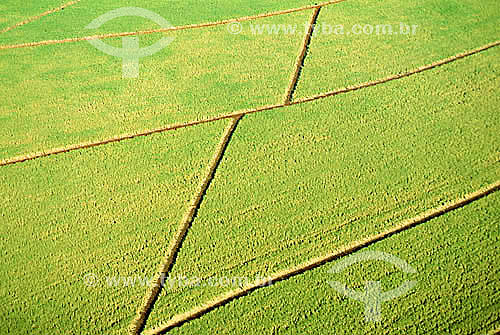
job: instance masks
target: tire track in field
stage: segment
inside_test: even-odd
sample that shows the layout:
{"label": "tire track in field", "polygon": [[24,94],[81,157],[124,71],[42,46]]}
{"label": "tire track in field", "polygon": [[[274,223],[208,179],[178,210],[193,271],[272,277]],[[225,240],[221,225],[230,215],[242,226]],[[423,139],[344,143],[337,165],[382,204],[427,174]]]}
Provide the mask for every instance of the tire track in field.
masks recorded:
{"label": "tire track in field", "polygon": [[268,111],[311,102],[321,99],[352,92],[412,76],[416,74],[430,70],[482,52],[500,45],[500,39],[481,47],[422,66],[404,73],[392,75],[384,78],[347,87],[290,102],[288,105],[284,103],[269,105],[251,109],[225,114],[210,118],[178,124],[168,125],[164,127],[146,130],[136,133],[123,134],[108,139],[92,142],[87,142],[30,154],[7,159],[0,161],[0,167],[68,152],[76,150],[85,149],[135,138],[183,128],[242,116],[261,112]]}
{"label": "tire track in field", "polygon": [[242,22],[249,21],[276,16],[300,12],[312,9],[316,9],[325,6],[341,3],[348,0],[336,0],[332,1],[329,1],[318,4],[266,13],[255,15],[204,23],[179,26],[175,27],[154,29],[141,31],[129,32],[113,33],[80,37],[70,38],[59,40],[48,40],[42,41],[8,45],[0,45],[0,50],[33,47],[37,47],[47,45],[61,44],[75,42],[120,37],[142,35],[157,33],[162,33],[192,29],[196,29],[217,26],[235,22]]}
{"label": "tire track in field", "polygon": [[143,330],[147,320],[164,285],[165,280],[172,268],[176,260],[178,253],[195,218],[207,190],[215,175],[217,169],[240,120],[244,116],[238,116],[233,118],[223,135],[208,168],[207,174],[201,183],[176,232],[158,272],[158,276],[155,281],[151,283],[151,287],[144,298],[142,306],[138,309],[137,314],[130,326],[130,333],[139,335]]}
{"label": "tire track in field", "polygon": [[496,192],[500,189],[500,180],[484,188],[469,194],[461,199],[454,201],[442,206],[429,210],[413,218],[406,220],[392,228],[381,233],[366,238],[322,257],[315,258],[298,266],[278,272],[271,276],[271,284],[269,283],[269,279],[258,281],[239,289],[228,292],[215,299],[193,309],[185,313],[176,315],[168,322],[156,328],[144,332],[145,335],[152,335],[163,334],[188,322],[201,317],[209,312],[227,304],[239,298],[243,297],[260,288],[275,284],[277,282],[286,280],[333,261],[352,254],[369,246],[434,219],[455,210],[463,207],[473,202]]}
{"label": "tire track in field", "polygon": [[311,42],[312,36],[320,11],[322,7],[316,7],[310,20],[308,30],[303,42],[303,44],[296,62],[295,71],[292,75],[289,86],[287,90],[284,104],[289,105],[292,100],[294,94],[297,87],[297,84],[304,65],[304,62],[307,55],[308,49]]}
{"label": "tire track in field", "polygon": [[43,17],[62,10],[81,1],[82,0],[75,0],[64,4],[57,8],[52,9],[42,13],[36,16],[34,16],[16,24],[12,26],[7,27],[1,30],[0,29],[0,33],[4,33],[14,29],[21,26],[28,24],[37,20]]}

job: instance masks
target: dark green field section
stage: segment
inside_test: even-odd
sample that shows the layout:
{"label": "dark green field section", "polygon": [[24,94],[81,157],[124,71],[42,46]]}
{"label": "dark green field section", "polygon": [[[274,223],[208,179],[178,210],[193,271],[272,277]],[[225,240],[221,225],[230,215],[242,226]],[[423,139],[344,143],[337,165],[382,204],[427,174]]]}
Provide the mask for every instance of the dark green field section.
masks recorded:
{"label": "dark green field section", "polygon": [[[360,261],[338,273],[334,271],[342,260],[330,263],[290,279],[256,291],[168,333],[171,334],[387,334],[485,334],[500,327],[500,292],[500,236],[499,229],[500,207],[500,195],[496,193],[445,215],[375,244],[354,254]],[[416,286],[404,295],[381,304],[381,322],[365,322],[363,304],[347,297],[330,287],[329,281],[337,281],[359,292],[363,291],[366,281],[379,281],[383,292],[395,289],[406,281],[417,281]],[[382,260],[364,260],[362,255],[366,252],[384,252],[399,258],[414,268],[417,273],[406,273],[397,267]]]}
{"label": "dark green field section", "polygon": [[[142,138],[102,147],[69,153],[1,168],[0,173],[0,226],[1,274],[0,303],[2,307],[0,318],[0,334],[124,334],[148,288],[138,281],[146,277],[146,285],[155,274],[170,241],[201,179],[205,177],[206,169],[226,124],[220,122],[171,133]],[[114,276],[139,278],[136,284],[125,286],[122,281],[113,286]],[[98,277],[94,287],[85,285],[85,280],[90,273]]]}
{"label": "dark green field section", "polygon": [[[122,59],[106,55],[86,42],[27,49],[4,50],[0,52],[0,88],[3,97],[0,107],[0,160],[20,155],[52,149],[82,142],[103,140],[118,135],[139,132],[150,129],[212,117],[242,109],[282,102],[302,41],[302,35],[264,35],[256,36],[249,34],[234,35],[227,32],[226,27],[222,26],[203,30],[193,30],[177,32],[174,41],[165,49],[154,55],[140,60],[139,78],[122,78]],[[159,36],[141,36],[140,45],[150,45],[156,42]],[[299,13],[287,18],[299,23],[308,19],[311,14]],[[262,20],[268,23],[283,22],[283,16]]]}
{"label": "dark green field section", "polygon": [[[495,72],[499,50],[490,51],[419,75],[350,94],[283,109],[247,116],[240,123],[190,230],[171,274],[172,279],[182,277],[208,279],[214,276],[219,277],[247,276],[250,280],[294,266],[313,258],[330,253],[353,242],[384,231],[406,219],[456,199],[498,180],[500,151],[498,129],[500,125],[500,114],[492,107],[499,104],[498,76]],[[200,286],[180,284],[164,291],[153,311],[149,323],[151,327],[231,289],[227,287]]]}
{"label": "dark green field section", "polygon": [[[49,15],[31,23],[0,35],[0,44],[12,44],[93,35],[97,33],[112,33],[129,31],[147,30],[161,28],[158,24],[148,19],[135,17],[126,17],[118,18],[105,24],[97,30],[90,30],[85,28],[91,21],[108,12],[122,7],[137,7],[149,10],[163,17],[173,26],[189,25],[230,19],[301,7],[318,3],[317,1],[305,0],[272,1],[266,0],[211,0],[201,6],[199,0],[168,0],[159,2],[124,0],[103,0],[97,5],[95,1],[83,0],[78,3],[70,6],[61,11]],[[38,6],[28,5],[20,5],[19,1],[7,0],[0,5],[2,12],[0,24],[0,30],[8,26],[13,25],[31,16],[35,16],[50,9],[58,7],[70,0],[50,1],[44,1],[45,6],[39,5],[40,11],[37,11]],[[22,15],[27,7],[29,7],[28,15]]]}
{"label": "dark green field section", "polygon": [[[497,0],[474,1],[470,0],[413,0],[407,1],[389,0],[385,1],[355,0],[323,8],[318,19],[315,36],[313,38],[297,90],[296,97],[312,96],[320,93],[385,77],[393,74],[400,73],[470,50],[495,41],[499,39],[498,28],[500,19]],[[401,23],[407,26],[418,25],[414,34],[403,34],[406,29],[400,30]],[[368,33],[373,29],[371,34],[353,34],[366,25],[372,26],[367,28]],[[389,25],[393,33],[389,35],[389,27],[384,34],[382,25]],[[344,30],[340,29],[339,25],[343,26]]]}

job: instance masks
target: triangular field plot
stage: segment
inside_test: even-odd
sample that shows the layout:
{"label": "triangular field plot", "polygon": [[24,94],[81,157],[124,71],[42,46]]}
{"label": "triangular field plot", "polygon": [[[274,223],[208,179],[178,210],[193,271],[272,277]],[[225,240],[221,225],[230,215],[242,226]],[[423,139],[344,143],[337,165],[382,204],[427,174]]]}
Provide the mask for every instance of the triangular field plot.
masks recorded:
{"label": "triangular field plot", "polygon": [[152,278],[156,275],[169,243],[200,182],[225,126],[218,122],[176,131],[58,155],[0,168],[0,186],[3,195],[0,201],[0,247],[2,251],[0,300],[3,306],[0,321],[0,332],[14,334],[25,332],[36,334],[123,334],[131,322]]}

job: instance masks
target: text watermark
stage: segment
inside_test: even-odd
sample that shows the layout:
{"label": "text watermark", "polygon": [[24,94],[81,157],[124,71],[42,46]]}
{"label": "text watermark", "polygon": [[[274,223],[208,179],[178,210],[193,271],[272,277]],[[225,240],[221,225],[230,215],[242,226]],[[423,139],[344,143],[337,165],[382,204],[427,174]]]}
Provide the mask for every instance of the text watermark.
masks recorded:
{"label": "text watermark", "polygon": [[[355,24],[351,26],[340,24],[334,25],[326,23],[318,23],[313,26],[313,36],[318,35],[403,35],[416,35],[419,26],[401,22],[397,24]],[[288,35],[307,34],[311,27],[310,23],[306,23],[302,25],[298,24],[259,24],[249,23],[245,26],[240,22],[232,22],[227,25],[228,32],[232,34],[250,33],[254,35]]]}

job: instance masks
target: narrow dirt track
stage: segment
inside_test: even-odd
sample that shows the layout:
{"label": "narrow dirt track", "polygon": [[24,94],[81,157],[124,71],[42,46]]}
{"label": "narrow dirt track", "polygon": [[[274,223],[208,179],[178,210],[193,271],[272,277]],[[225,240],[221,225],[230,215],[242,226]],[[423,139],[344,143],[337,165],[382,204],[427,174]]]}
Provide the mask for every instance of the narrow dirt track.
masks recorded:
{"label": "narrow dirt track", "polygon": [[158,297],[162,290],[164,282],[175,263],[176,258],[189,229],[195,218],[204,196],[213,178],[230,141],[231,137],[235,131],[242,116],[233,118],[223,135],[211,161],[206,176],[202,181],[189,206],[172,240],[162,264],[158,272],[158,276],[144,298],[142,306],[138,309],[136,317],[130,326],[130,333],[137,335],[141,333]]}
{"label": "narrow dirt track", "polygon": [[318,18],[320,11],[322,7],[317,7],[314,11],[312,16],[310,20],[308,30],[303,42],[300,52],[295,65],[295,70],[291,78],[289,86],[286,93],[284,104],[288,106],[291,102],[297,86],[298,82],[304,63],[305,59],[307,55],[307,51],[311,42],[313,31]]}

